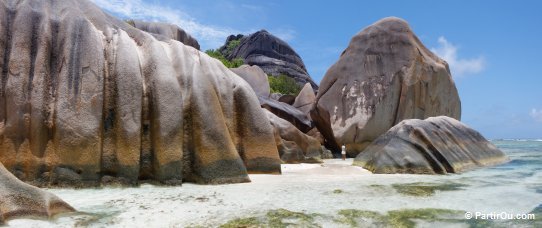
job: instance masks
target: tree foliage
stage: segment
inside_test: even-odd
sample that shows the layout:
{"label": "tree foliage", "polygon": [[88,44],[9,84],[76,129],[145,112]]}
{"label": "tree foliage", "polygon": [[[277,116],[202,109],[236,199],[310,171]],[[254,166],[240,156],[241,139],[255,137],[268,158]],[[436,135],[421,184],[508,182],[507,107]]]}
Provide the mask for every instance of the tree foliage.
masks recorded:
{"label": "tree foliage", "polygon": [[223,55],[219,51],[214,49],[210,49],[210,50],[205,51],[206,54],[212,57],[221,61],[226,67],[231,68],[236,68],[244,64],[244,60],[241,58],[236,58],[230,61]]}
{"label": "tree foliage", "polygon": [[232,40],[227,44],[226,51],[227,54],[225,55],[230,55],[233,51],[234,49],[240,45],[240,40]]}
{"label": "tree foliage", "polygon": [[135,27],[135,21],[132,19],[128,19],[123,21],[125,22],[133,27]]}
{"label": "tree foliage", "polygon": [[297,95],[300,91],[302,88],[298,85],[294,79],[287,76],[283,74],[282,74],[278,76],[274,76],[270,75],[268,77],[270,88],[272,93],[277,93],[293,95],[297,96]]}

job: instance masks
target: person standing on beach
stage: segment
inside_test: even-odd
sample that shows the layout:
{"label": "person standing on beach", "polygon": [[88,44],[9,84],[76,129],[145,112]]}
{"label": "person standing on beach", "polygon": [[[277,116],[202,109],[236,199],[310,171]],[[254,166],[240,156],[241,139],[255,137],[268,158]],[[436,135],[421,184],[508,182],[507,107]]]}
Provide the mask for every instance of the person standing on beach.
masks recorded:
{"label": "person standing on beach", "polygon": [[346,148],[344,144],[342,146],[341,156],[342,154],[342,160],[345,160],[346,158]]}

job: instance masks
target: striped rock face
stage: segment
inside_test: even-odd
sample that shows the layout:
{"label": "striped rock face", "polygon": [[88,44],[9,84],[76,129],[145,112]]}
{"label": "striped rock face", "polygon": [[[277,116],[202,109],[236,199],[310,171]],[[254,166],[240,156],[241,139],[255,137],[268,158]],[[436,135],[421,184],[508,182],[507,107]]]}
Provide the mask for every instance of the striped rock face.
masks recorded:
{"label": "striped rock face", "polygon": [[114,18],[86,0],[48,1],[35,0],[23,1],[8,0],[0,2],[0,67],[2,71],[0,83],[0,162],[20,179],[38,184],[96,185],[102,181],[118,181],[124,183],[135,184],[142,179],[177,185],[183,180],[201,183],[228,183],[249,181],[247,172],[280,173],[280,160],[273,136],[273,130],[260,106],[256,96],[248,84],[216,60],[197,50],[174,40],[159,41],[151,35]]}
{"label": "striped rock face", "polygon": [[432,117],[425,120],[412,119],[403,121],[378,138],[355,158],[354,164],[365,168],[375,173],[402,173],[425,174],[436,174],[457,173],[480,167],[500,164],[508,161],[506,155],[495,146],[484,138],[481,134],[458,121],[452,118],[441,116],[439,117]]}
{"label": "striped rock face", "polygon": [[345,145],[349,156],[354,157],[376,138],[404,119],[424,119],[428,117],[445,115],[459,120],[461,112],[460,99],[446,62],[429,51],[419,40],[405,21],[397,18],[385,18],[366,28],[354,36],[338,61],[328,70],[321,83],[315,106],[311,112],[312,120],[326,139],[328,148],[332,148],[336,151],[340,151],[340,146]]}
{"label": "striped rock face", "polygon": [[38,188],[26,184],[19,180],[5,169],[5,168],[0,162],[0,225],[6,220],[21,217],[27,217],[31,216],[36,217],[49,218],[60,213],[71,212],[75,211],[72,207],[57,197]]}

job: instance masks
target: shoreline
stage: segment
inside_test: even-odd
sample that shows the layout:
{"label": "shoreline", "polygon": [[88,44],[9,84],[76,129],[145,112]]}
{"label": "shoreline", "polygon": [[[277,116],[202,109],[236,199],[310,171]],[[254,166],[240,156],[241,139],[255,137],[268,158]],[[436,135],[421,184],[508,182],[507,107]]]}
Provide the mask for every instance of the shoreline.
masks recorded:
{"label": "shoreline", "polygon": [[[90,189],[52,189],[48,190],[75,207],[80,213],[61,216],[52,221],[21,219],[9,221],[8,225],[16,227],[25,226],[58,227],[118,225],[123,226],[158,226],[163,227],[210,226],[214,227],[239,218],[255,217],[259,218],[274,210],[282,210],[310,215],[317,214],[335,216],[318,222],[323,225],[333,220],[340,211],[349,210],[371,211],[382,214],[397,210],[436,209],[468,211],[479,211],[484,213],[499,212],[504,210],[513,213],[528,213],[542,202],[542,195],[529,188],[531,181],[534,185],[541,178],[541,174],[521,179],[512,177],[521,171],[500,167],[480,169],[461,174],[444,175],[372,174],[360,167],[350,166],[352,159],[345,161],[333,159],[320,164],[284,164],[282,175],[250,174],[252,182],[226,185],[202,185],[186,183],[181,186],[159,186],[144,184],[139,187]],[[499,178],[504,169],[511,177]],[[419,190],[423,190],[421,195],[417,195]]]}

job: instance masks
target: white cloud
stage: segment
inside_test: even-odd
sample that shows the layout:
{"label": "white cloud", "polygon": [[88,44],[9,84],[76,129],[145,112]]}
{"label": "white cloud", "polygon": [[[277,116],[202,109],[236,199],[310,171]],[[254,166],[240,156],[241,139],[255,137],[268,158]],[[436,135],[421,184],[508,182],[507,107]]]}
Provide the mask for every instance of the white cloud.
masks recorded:
{"label": "white cloud", "polygon": [[240,6],[243,8],[254,11],[261,11],[263,8],[261,6],[249,4],[241,4]]}
{"label": "white cloud", "polygon": [[275,30],[270,30],[269,32],[284,41],[289,42],[293,40],[296,36],[296,31],[292,29],[273,29]]}
{"label": "white cloud", "polygon": [[480,72],[485,69],[486,62],[483,56],[480,56],[476,58],[466,59],[458,57],[458,47],[451,43],[444,37],[439,37],[438,41],[439,47],[430,49],[433,52],[443,59],[448,62],[449,66],[450,66],[452,75],[458,77],[463,76],[469,74],[475,74]]}
{"label": "white cloud", "polygon": [[534,108],[533,108],[530,113],[530,115],[534,120],[538,122],[542,122],[542,109],[538,110]]}
{"label": "white cloud", "polygon": [[137,19],[151,21],[158,21],[171,23],[179,26],[197,39],[202,47],[203,48],[213,48],[221,46],[224,42],[227,36],[231,34],[238,34],[242,32],[227,28],[202,24],[200,23],[189,15],[179,10],[174,9],[153,4],[146,3],[141,0],[91,0],[100,7],[119,16],[132,19]]}

